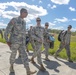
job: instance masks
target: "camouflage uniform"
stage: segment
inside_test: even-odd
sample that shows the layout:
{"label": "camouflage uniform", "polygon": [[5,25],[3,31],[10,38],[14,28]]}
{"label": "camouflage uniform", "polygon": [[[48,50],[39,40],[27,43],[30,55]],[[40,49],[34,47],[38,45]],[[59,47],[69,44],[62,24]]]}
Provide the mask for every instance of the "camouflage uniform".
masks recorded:
{"label": "camouflage uniform", "polygon": [[[43,41],[44,28],[40,26],[37,26],[33,28],[33,33],[32,37],[34,41],[35,39],[35,49],[33,54],[33,58],[35,58],[37,55],[37,60],[40,65],[42,64],[41,55],[41,49]],[[38,40],[43,40],[41,42]]]}
{"label": "camouflage uniform", "polygon": [[[4,35],[7,42],[11,41],[9,42],[11,42],[11,47],[10,48],[12,52],[10,58],[10,63],[11,65],[14,64],[17,51],[18,49],[20,51],[22,60],[23,63],[25,68],[26,68],[27,71],[30,71],[29,66],[27,54],[25,50],[25,41],[26,37],[25,33],[26,35],[25,29],[25,25],[26,25],[25,21],[21,18],[19,17],[15,17],[17,18],[14,18],[9,22]],[[8,37],[9,33],[11,37],[10,36],[10,40]]]}
{"label": "camouflage uniform", "polygon": [[[70,55],[70,39],[71,39],[71,32],[70,31],[67,31],[66,35],[65,34],[61,36],[61,43],[60,43],[60,46],[59,49],[56,52],[55,54],[57,56],[59,52],[61,52],[64,47],[66,49],[67,55],[69,60],[70,59],[71,55]],[[65,44],[62,43],[65,42]],[[65,35],[65,36],[64,35]],[[64,36],[64,37],[63,37]]]}
{"label": "camouflage uniform", "polygon": [[44,40],[44,44],[45,52],[44,50],[46,58],[48,58],[48,51],[50,47],[49,38],[48,39],[49,35],[49,31],[50,33],[49,29],[47,29],[45,28]]}
{"label": "camouflage uniform", "polygon": [[35,48],[35,44],[34,41],[32,37],[33,32],[31,28],[28,32],[28,37],[29,35],[30,42],[34,51]]}

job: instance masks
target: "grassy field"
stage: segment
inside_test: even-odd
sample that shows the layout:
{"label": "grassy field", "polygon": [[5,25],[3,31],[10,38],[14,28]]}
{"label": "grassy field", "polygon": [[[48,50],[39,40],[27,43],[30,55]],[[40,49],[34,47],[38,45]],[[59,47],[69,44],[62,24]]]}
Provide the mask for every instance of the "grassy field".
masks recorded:
{"label": "grassy field", "polygon": [[[76,61],[76,36],[72,36],[71,38],[71,42],[70,46],[71,50],[71,59],[74,61]],[[57,35],[55,35],[55,40],[54,49],[49,49],[50,56],[51,55],[53,55],[56,51],[58,48],[60,43],[57,39]],[[64,49],[59,53],[59,57],[64,58],[62,59],[67,59],[66,50]],[[1,42],[5,43],[5,39],[2,39],[0,34],[0,42]],[[29,50],[33,50],[31,46],[31,44],[29,44],[28,47]],[[42,51],[44,49],[42,46]]]}

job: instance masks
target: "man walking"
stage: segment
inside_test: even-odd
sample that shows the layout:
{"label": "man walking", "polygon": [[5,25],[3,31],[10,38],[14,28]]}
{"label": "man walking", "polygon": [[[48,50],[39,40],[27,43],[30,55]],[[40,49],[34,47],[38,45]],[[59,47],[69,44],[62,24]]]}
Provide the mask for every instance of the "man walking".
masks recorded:
{"label": "man walking", "polygon": [[30,41],[31,45],[34,51],[35,48],[35,44],[34,41],[32,37],[33,31],[33,26],[30,26],[30,31],[29,29],[28,34]]}
{"label": "man walking", "polygon": [[32,36],[35,42],[35,47],[33,55],[31,59],[32,63],[34,64],[35,63],[34,59],[37,55],[37,60],[40,65],[40,69],[41,71],[45,71],[45,69],[42,63],[41,56],[41,49],[43,41],[44,28],[41,26],[41,19],[38,17],[36,20],[37,24],[36,27],[33,28],[33,35]]}
{"label": "man walking", "polygon": [[49,53],[48,55],[48,51],[50,47],[50,45],[49,34],[50,32],[48,28],[49,27],[49,23],[47,21],[45,24],[45,28],[44,41],[44,45],[45,51],[44,49],[45,55],[45,60],[49,60],[48,57]]}
{"label": "man walking", "polygon": [[[25,43],[26,35],[26,31],[25,27],[26,23],[24,20],[24,18],[26,18],[28,14],[27,10],[23,8],[20,10],[20,16],[14,18],[9,22],[7,27],[6,28],[4,36],[5,36],[5,39],[10,48],[12,52],[11,51],[10,62],[10,72],[14,72],[14,67],[13,69],[14,64],[17,51],[18,49],[21,55],[21,58],[25,68],[26,68],[27,75],[30,75],[35,73],[36,72],[31,72],[29,67],[28,58],[27,54],[25,50]],[[11,34],[11,38],[9,40],[9,38]]]}
{"label": "man walking", "polygon": [[67,53],[68,59],[69,62],[73,62],[71,59],[70,46],[71,33],[71,29],[72,27],[73,26],[69,25],[67,31],[66,30],[64,34],[63,32],[63,35],[59,38],[61,38],[61,42],[59,48],[56,52],[55,54],[55,58],[57,58],[58,53],[62,51],[63,48],[65,48]]}

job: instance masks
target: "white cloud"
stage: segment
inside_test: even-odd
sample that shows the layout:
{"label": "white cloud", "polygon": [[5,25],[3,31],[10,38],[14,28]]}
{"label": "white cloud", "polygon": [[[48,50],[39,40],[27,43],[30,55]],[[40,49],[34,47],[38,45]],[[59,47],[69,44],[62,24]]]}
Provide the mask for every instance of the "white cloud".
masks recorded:
{"label": "white cloud", "polygon": [[49,4],[48,3],[47,8],[49,8],[53,9],[57,7],[56,5],[51,6],[51,4]]}
{"label": "white cloud", "polygon": [[[29,13],[27,19],[27,21],[31,22],[29,21],[39,16],[45,16],[47,14],[47,10],[45,9],[41,6],[39,7],[35,5],[30,5],[24,2],[17,2],[11,1],[13,2],[1,3],[0,4],[1,8],[0,6],[0,17],[11,19],[12,17],[20,15],[19,14],[19,10],[22,8],[26,8],[27,9]],[[9,9],[7,12],[6,8],[10,9],[9,8],[9,7],[13,7],[15,10],[13,12],[12,8],[10,12]],[[3,7],[3,8],[2,9],[2,7]],[[1,17],[1,15],[2,15],[2,16]]]}
{"label": "white cloud", "polygon": [[51,0],[52,2],[56,4],[61,4],[59,5],[63,4],[67,4],[71,1],[69,0]]}
{"label": "white cloud", "polygon": [[55,26],[55,24],[51,22],[49,22],[49,26]]}
{"label": "white cloud", "polygon": [[72,7],[69,7],[69,10],[72,11],[76,11],[76,9]]}
{"label": "white cloud", "polygon": [[55,27],[51,27],[51,29],[63,30],[65,28],[62,26],[56,27],[55,25]]}
{"label": "white cloud", "polygon": [[72,18],[72,21],[76,21],[75,17],[73,20]]}
{"label": "white cloud", "polygon": [[65,17],[61,18],[63,19],[56,18],[55,21],[56,22],[60,23],[61,22],[65,22],[70,21]]}
{"label": "white cloud", "polygon": [[43,1],[39,0],[39,3],[43,3],[41,2]]}
{"label": "white cloud", "polygon": [[50,8],[52,9],[56,8],[56,5],[54,5]]}
{"label": "white cloud", "polygon": [[5,18],[11,19],[13,16],[18,16],[20,14],[18,12],[14,11],[6,11],[2,13],[2,17]]}
{"label": "white cloud", "polygon": [[62,29],[63,31],[64,27],[62,26],[57,26],[55,23],[49,22],[49,29],[54,29],[61,30]]}
{"label": "white cloud", "polygon": [[48,4],[47,7],[51,7],[51,4]]}
{"label": "white cloud", "polygon": [[3,6],[3,3],[0,3],[0,10],[6,10],[4,9],[8,8],[8,5],[7,7],[5,3]]}
{"label": "white cloud", "polygon": [[8,25],[3,23],[3,22],[0,22],[0,28],[4,28]]}
{"label": "white cloud", "polygon": [[76,28],[72,28],[71,31],[76,31]]}

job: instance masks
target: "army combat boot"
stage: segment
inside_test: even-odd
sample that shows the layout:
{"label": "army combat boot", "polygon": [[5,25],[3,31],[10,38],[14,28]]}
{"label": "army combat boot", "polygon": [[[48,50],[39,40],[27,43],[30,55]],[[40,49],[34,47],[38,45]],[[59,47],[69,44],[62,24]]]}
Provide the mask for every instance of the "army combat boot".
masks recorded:
{"label": "army combat boot", "polygon": [[38,71],[27,71],[27,75],[30,75],[36,73]]}
{"label": "army combat boot", "polygon": [[72,63],[74,62],[69,58],[71,57],[68,57],[68,61]]}
{"label": "army combat boot", "polygon": [[45,57],[46,62],[47,61],[49,61],[51,60],[47,57]]}
{"label": "army combat boot", "polygon": [[59,55],[55,53],[54,56],[54,57],[56,60],[58,56]]}
{"label": "army combat boot", "polygon": [[9,71],[13,73],[14,71],[13,65],[11,65],[9,70],[11,70]]}
{"label": "army combat boot", "polygon": [[27,49],[26,50],[29,54],[29,50]]}
{"label": "army combat boot", "polygon": [[37,62],[35,62],[33,57],[29,60],[34,64]]}
{"label": "army combat boot", "polygon": [[40,66],[40,70],[42,71],[46,71],[46,69],[44,67],[42,63]]}

